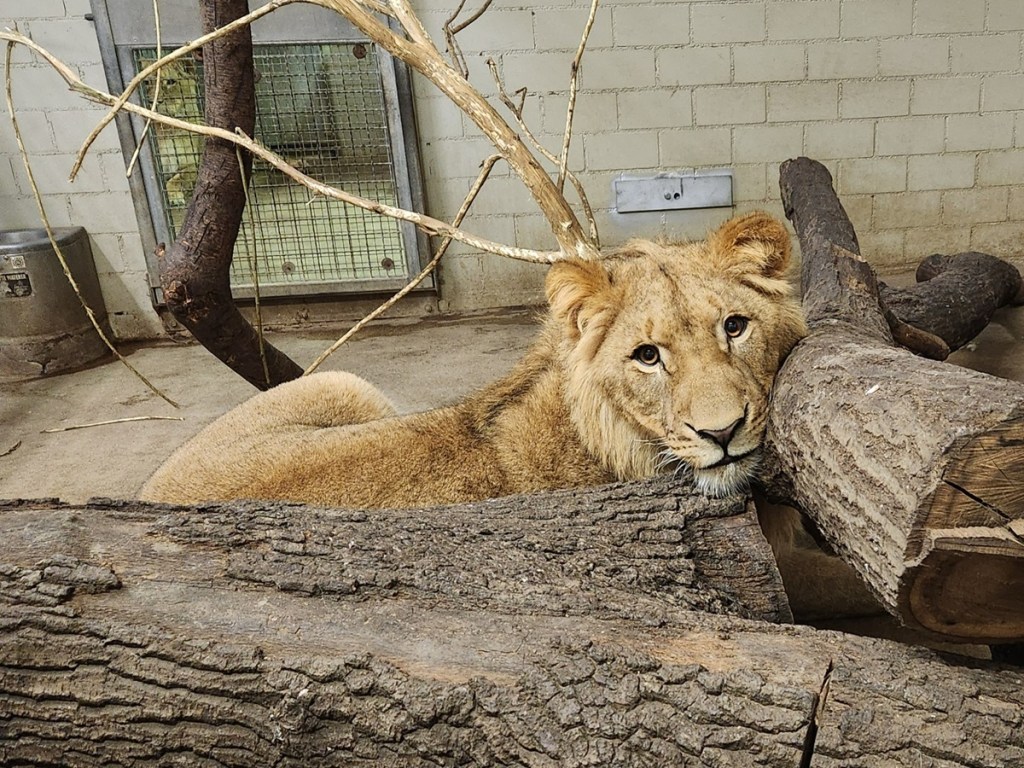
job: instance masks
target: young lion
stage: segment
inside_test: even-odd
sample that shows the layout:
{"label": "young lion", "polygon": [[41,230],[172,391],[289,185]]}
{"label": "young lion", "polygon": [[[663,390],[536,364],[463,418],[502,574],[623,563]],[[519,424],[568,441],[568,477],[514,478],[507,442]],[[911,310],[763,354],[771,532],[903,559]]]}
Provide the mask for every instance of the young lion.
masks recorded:
{"label": "young lion", "polygon": [[453,503],[524,492],[644,478],[681,462],[691,468],[698,488],[717,495],[744,488],[754,472],[765,428],[769,390],[780,364],[806,330],[801,312],[783,275],[790,258],[790,237],[782,224],[764,213],[753,213],[730,220],[702,242],[667,245],[637,240],[599,262],[563,261],[552,265],[545,285],[551,311],[535,344],[507,376],[456,405],[400,418],[383,395],[363,380],[348,373],[323,373],[281,385],[233,409],[176,451],[143,487],[142,499],[179,503],[246,498],[279,499],[345,507],[398,508]]}

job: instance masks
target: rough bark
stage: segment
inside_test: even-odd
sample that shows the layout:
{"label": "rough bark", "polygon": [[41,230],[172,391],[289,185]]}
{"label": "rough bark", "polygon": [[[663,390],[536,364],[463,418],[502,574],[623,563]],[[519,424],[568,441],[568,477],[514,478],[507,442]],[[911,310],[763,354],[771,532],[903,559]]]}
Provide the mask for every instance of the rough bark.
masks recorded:
{"label": "rough bark", "polygon": [[923,359],[895,346],[872,269],[858,257],[855,233],[833,191],[827,169],[803,157],[782,165],[782,197],[801,243],[804,302],[811,331],[786,362],[776,382],[768,435],[769,448],[787,487],[780,493],[812,517],[833,547],[856,568],[887,609],[911,627],[947,637],[992,643],[1024,639],[1024,482],[1024,385]]}
{"label": "rough bark", "polygon": [[771,592],[776,573],[753,573],[749,582],[718,569],[764,557],[765,545],[741,501],[706,502],[662,482],[488,502],[449,509],[391,513],[327,511],[284,505],[241,504],[177,509],[125,502],[73,507],[44,502],[6,503],[0,514],[5,546],[0,567],[0,763],[80,765],[615,765],[793,766],[813,756],[813,766],[1015,765],[1024,760],[1024,748],[1016,737],[1024,723],[1024,685],[1019,672],[990,665],[954,666],[925,651],[833,633],[689,611],[688,607],[770,614],[779,608],[772,600],[753,610],[721,584]]}
{"label": "rough bark", "polygon": [[[242,171],[248,179],[253,161],[248,153],[242,152],[242,170],[233,144],[217,138],[207,137],[195,188],[178,237],[159,261],[160,279],[168,309],[201,343],[230,368],[258,388],[265,389],[300,376],[303,370],[283,353],[264,341],[262,353],[257,333],[235,305],[230,289],[230,266],[246,200]],[[251,137],[255,124],[255,99],[251,33],[247,27],[208,43],[203,49],[205,104],[205,119],[208,125],[231,130],[239,129]],[[249,12],[246,0],[202,0],[200,7],[204,32],[209,32]]]}
{"label": "rough bark", "polygon": [[986,327],[998,308],[1024,300],[1024,283],[1018,270],[1012,264],[987,254],[971,252],[950,256],[934,254],[923,260],[916,271],[917,285],[907,289],[896,288],[880,283],[880,296],[884,305],[903,323],[937,337],[946,344],[945,355],[928,354],[934,359],[945,359],[948,353],[965,345]]}

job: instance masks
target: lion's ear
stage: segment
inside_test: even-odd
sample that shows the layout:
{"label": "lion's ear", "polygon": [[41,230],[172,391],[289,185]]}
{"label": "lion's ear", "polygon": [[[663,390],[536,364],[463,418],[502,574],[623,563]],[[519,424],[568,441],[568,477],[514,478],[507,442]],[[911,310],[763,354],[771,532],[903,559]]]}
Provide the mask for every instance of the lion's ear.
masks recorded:
{"label": "lion's ear", "polygon": [[607,270],[600,262],[567,259],[553,263],[546,278],[546,295],[554,317],[564,322],[572,335],[578,338],[582,333],[591,317],[600,310],[600,296],[611,284]]}
{"label": "lion's ear", "polygon": [[724,260],[766,277],[775,278],[783,276],[789,264],[791,255],[791,237],[783,223],[766,213],[759,211],[735,217],[725,223],[709,237],[712,252]]}

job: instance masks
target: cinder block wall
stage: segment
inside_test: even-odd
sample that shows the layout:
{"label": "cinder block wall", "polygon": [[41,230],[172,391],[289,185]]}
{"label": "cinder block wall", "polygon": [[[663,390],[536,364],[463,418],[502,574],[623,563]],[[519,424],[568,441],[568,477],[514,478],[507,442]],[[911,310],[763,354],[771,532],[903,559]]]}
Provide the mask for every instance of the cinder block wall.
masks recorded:
{"label": "cinder block wall", "polygon": [[[611,245],[632,236],[696,237],[734,211],[762,207],[781,215],[777,182],[778,164],[803,153],[827,164],[860,236],[863,250],[885,275],[906,272],[928,253],[977,249],[1008,257],[1020,253],[1024,226],[1024,80],[1021,60],[1024,4],[1021,0],[766,0],[696,0],[653,3],[606,0],[600,6],[584,62],[571,158],[597,209],[603,242]],[[493,57],[509,92],[527,86],[526,119],[547,148],[557,151],[564,123],[570,64],[590,5],[580,0],[521,5],[498,0],[484,17],[460,36],[477,86],[494,91],[484,59]],[[430,199],[436,216],[454,213],[485,150],[474,127],[454,113],[421,82],[417,100]],[[620,215],[613,212],[612,181],[617,175],[727,166],[735,171],[735,210]],[[472,229],[526,246],[549,247],[551,240],[528,197],[511,179],[500,178],[481,199]],[[492,258],[462,253],[446,266],[449,281],[489,271]],[[417,0],[431,30],[441,30],[451,4],[445,0]]]}
{"label": "cinder block wall", "polygon": [[[125,165],[114,126],[108,127],[97,139],[74,183],[69,183],[68,175],[80,146],[107,110],[70,91],[52,68],[20,46],[13,52],[12,89],[18,122],[50,222],[54,226],[84,226],[89,232],[93,254],[113,332],[121,339],[157,337],[163,334],[163,327],[151,304],[142,243],[125,173]],[[0,27],[18,25],[18,29],[70,65],[87,84],[106,91],[106,81],[94,27],[85,17],[90,11],[89,0],[4,0],[0,6]],[[42,227],[21,156],[18,151],[6,103],[0,101],[0,230]]]}
{"label": "cinder block wall", "polygon": [[[697,237],[734,212],[763,207],[780,214],[776,168],[787,157],[808,154],[828,164],[870,259],[886,274],[906,272],[928,252],[974,249],[1015,257],[1024,224],[1024,70],[1024,2],[1017,0],[679,0],[662,2],[602,1],[584,62],[570,158],[595,207],[603,241],[612,245],[632,236]],[[74,186],[65,182],[72,155],[103,112],[67,91],[47,66],[18,51],[13,82],[21,122],[53,224],[81,224],[89,228],[108,307],[121,338],[161,333],[148,299],[143,253],[115,133],[108,127]],[[524,117],[543,145],[556,152],[561,144],[571,61],[590,5],[582,0],[495,0],[489,12],[459,36],[476,86],[493,95],[495,88],[485,61],[492,56],[509,92],[527,87]],[[490,148],[474,126],[424,81],[416,80],[416,105],[430,214],[444,219],[453,216]],[[734,169],[736,208],[660,214],[618,214],[613,211],[612,180],[618,175],[722,167]],[[442,273],[441,310],[462,310],[530,303],[540,300],[544,269],[454,247]],[[3,0],[0,26],[14,22],[77,69],[91,85],[106,87],[87,0]],[[499,169],[480,198],[466,228],[493,239],[538,248],[554,247],[547,225],[517,180]],[[4,107],[0,107],[0,229],[37,226],[37,219]],[[429,30],[439,34],[455,0],[414,0]]]}

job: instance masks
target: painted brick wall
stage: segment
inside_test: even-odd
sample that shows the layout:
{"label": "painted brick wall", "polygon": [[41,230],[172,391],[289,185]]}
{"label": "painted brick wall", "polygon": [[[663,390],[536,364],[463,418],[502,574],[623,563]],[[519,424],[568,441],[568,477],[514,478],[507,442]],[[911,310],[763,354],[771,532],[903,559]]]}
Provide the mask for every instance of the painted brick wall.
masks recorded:
{"label": "painted brick wall", "polygon": [[[162,335],[163,328],[151,304],[142,243],[125,173],[125,165],[113,125],[102,132],[73,184],[68,182],[68,174],[80,145],[107,111],[70,91],[52,68],[19,47],[15,51],[12,72],[12,91],[20,128],[51,225],[86,227],[112,328],[119,339],[144,338]],[[106,90],[106,81],[93,25],[84,17],[90,11],[89,0],[5,0],[0,7],[0,28],[17,23],[17,28],[69,64],[87,84]],[[0,230],[41,227],[40,220],[14,136],[6,103],[0,103]]]}
{"label": "painted brick wall", "polygon": [[[669,0],[659,3],[604,0],[598,12],[582,74],[571,159],[594,204],[604,243],[613,244],[632,236],[698,237],[735,210],[616,215],[611,183],[617,175],[718,167],[734,168],[736,209],[766,208],[780,214],[776,168],[786,158],[805,153],[828,164],[868,256],[886,274],[905,272],[928,252],[979,249],[1014,257],[1024,226],[1024,69],[1024,3],[1019,0]],[[81,223],[91,231],[106,298],[122,337],[159,332],[146,292],[144,260],[115,134],[108,128],[75,186],[65,183],[70,158],[101,112],[68,92],[56,76],[21,52],[16,55],[15,92],[21,120],[54,224]],[[570,64],[589,5],[581,0],[496,0],[487,14],[459,37],[476,85],[488,94],[496,91],[485,62],[492,56],[509,92],[526,86],[525,119],[540,141],[553,152],[561,146]],[[489,148],[471,123],[421,80],[416,81],[416,103],[430,214],[443,218],[453,216]],[[459,310],[534,302],[540,299],[543,269],[454,248],[446,261],[441,308]],[[96,86],[105,84],[94,34],[87,21],[88,0],[3,0],[0,25],[12,22],[63,57]],[[494,239],[542,249],[554,246],[548,227],[516,179],[499,170],[481,197],[466,228]],[[36,226],[35,215],[5,113],[0,124],[0,228]],[[455,4],[452,0],[414,0],[429,31],[438,32]]]}
{"label": "painted brick wall", "polygon": [[[1021,64],[1024,3],[1019,0],[761,0],[698,0],[666,2],[604,1],[601,6],[585,58],[572,157],[595,205],[604,243],[613,244],[631,236],[697,237],[733,211],[614,214],[611,181],[620,173],[652,174],[661,171],[722,167],[734,168],[736,209],[765,208],[781,215],[777,182],[778,164],[801,153],[823,161],[831,170],[866,253],[885,275],[906,272],[930,252],[975,249],[1015,257],[1024,227],[1024,76]],[[581,0],[542,2],[530,7],[501,0],[461,38],[473,72],[470,79],[485,91],[494,91],[484,61],[493,56],[509,90],[528,87],[526,118],[545,146],[557,150],[563,126],[569,67],[589,6]],[[431,204],[436,215],[449,216],[455,211],[482,154],[475,128],[456,116],[420,82],[418,105]],[[472,229],[497,237],[513,235],[521,246],[550,247],[550,238],[525,193],[506,179],[482,198]],[[448,13],[448,0],[419,0],[430,30],[440,30]],[[447,272],[461,277],[462,266],[453,257]]]}

